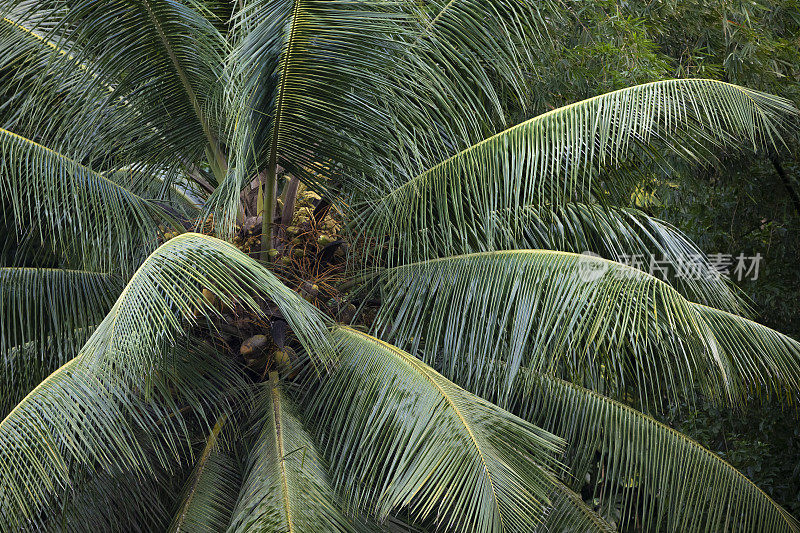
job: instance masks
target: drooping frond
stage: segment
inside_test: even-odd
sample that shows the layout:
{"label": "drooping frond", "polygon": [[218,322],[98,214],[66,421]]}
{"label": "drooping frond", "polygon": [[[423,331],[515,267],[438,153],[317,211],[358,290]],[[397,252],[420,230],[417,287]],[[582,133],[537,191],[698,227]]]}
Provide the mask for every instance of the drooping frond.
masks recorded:
{"label": "drooping frond", "polygon": [[[742,313],[747,309],[741,298],[716,270],[702,251],[682,232],[670,224],[652,217],[637,209],[569,202],[563,205],[524,206],[520,208],[500,209],[490,214],[494,231],[485,233],[483,226],[473,228],[447,242],[414,236],[398,242],[396,251],[398,264],[420,261],[430,258],[500,250],[525,249],[547,249],[578,253],[588,252],[647,271],[658,269],[669,283],[688,299],[733,312]],[[427,235],[440,235],[446,233],[435,220],[430,220],[431,225],[419,230]]]}
{"label": "drooping frond", "polygon": [[[473,232],[483,232],[490,243],[497,228],[491,214],[500,209],[562,204],[569,201],[630,203],[630,193],[642,176],[633,170],[649,161],[660,161],[670,156],[692,161],[706,162],[714,150],[770,147],[780,145],[786,124],[798,116],[798,111],[788,100],[717,81],[688,79],[661,81],[627,88],[556,109],[515,126],[470,147],[415,176],[396,175],[393,182],[362,191],[365,225],[370,234],[387,240],[390,256],[401,241],[412,238],[419,241],[418,247],[425,253],[443,247],[450,250],[452,241],[463,241]],[[436,224],[438,232],[422,231]],[[621,173],[622,165],[635,165]]]}
{"label": "drooping frond", "polygon": [[303,532],[351,532],[357,529],[341,512],[322,457],[317,451],[314,442],[299,420],[296,408],[289,398],[282,392],[276,374],[272,374],[268,388],[256,399],[260,403],[256,408],[259,432],[249,456],[246,476],[228,532],[260,531]]}
{"label": "drooping frond", "polygon": [[559,469],[554,457],[562,445],[558,439],[460,388],[411,355],[368,335],[346,328],[334,333],[339,362],[335,371],[313,395],[313,413],[332,467],[335,485],[343,494],[348,509],[365,512],[383,521],[391,511],[407,509],[415,520],[431,519],[447,531],[530,531],[541,522],[553,484],[553,471]]}
{"label": "drooping frond", "polygon": [[193,233],[185,233],[168,241],[147,258],[123,290],[114,306],[81,351],[96,369],[106,368],[116,373],[125,373],[140,386],[151,380],[155,370],[165,362],[158,360],[160,346],[173,343],[200,318],[220,313],[203,291],[209,291],[218,298],[222,306],[231,307],[236,302],[255,314],[264,315],[261,307],[268,301],[274,302],[299,340],[325,364],[328,351],[326,322],[319,311],[286,286],[267,269],[228,243],[211,237]]}
{"label": "drooping frond", "polygon": [[[3,367],[2,383],[7,384],[15,379],[15,361],[9,357],[9,352],[16,347],[25,351],[24,367],[31,368],[33,361],[44,363],[45,359],[60,359],[66,352],[71,359],[85,340],[84,328],[98,324],[110,308],[122,285],[113,275],[99,272],[71,270],[0,267],[0,355]],[[40,350],[31,352],[34,345]]]}
{"label": "drooping frond", "polygon": [[[384,299],[375,325],[384,336],[440,369],[447,376],[477,392],[505,402],[519,368],[525,366],[616,395],[634,385],[643,403],[680,393],[691,395],[697,384],[718,398],[743,398],[744,392],[775,388],[791,398],[800,391],[800,362],[795,341],[764,331],[745,342],[743,329],[733,330],[732,322],[718,327],[707,318],[710,309],[688,301],[665,282],[638,269],[598,257],[545,250],[514,250],[473,254],[421,262],[386,270],[383,280]],[[736,315],[723,314],[731,322]]]}
{"label": "drooping frond", "polygon": [[[147,401],[143,399],[139,387],[129,385],[110,372],[98,374],[88,365],[83,354],[70,361],[48,377],[24,398],[0,423],[0,530],[17,530],[27,527],[36,530],[66,508],[72,495],[68,489],[90,478],[100,483],[108,475],[108,483],[119,483],[114,474],[127,475],[135,482],[155,475],[150,467],[152,459],[165,468],[172,468],[188,454],[188,426],[192,420],[203,424],[230,411],[232,403],[242,396],[242,379],[240,373],[227,361],[198,345],[187,350],[177,347],[164,355],[174,363],[163,369],[159,381],[153,385]],[[112,520],[106,513],[96,520]]]}
{"label": "drooping frond", "polygon": [[[31,53],[34,60],[17,65],[16,77],[57,81],[53,83],[30,84],[24,96],[24,105],[31,109],[27,123],[42,129],[39,133],[50,139],[69,139],[59,148],[70,155],[96,158],[123,157],[123,163],[134,161],[125,154],[155,163],[174,162],[176,155],[181,154],[195,160],[209,144],[217,160],[224,159],[215,132],[220,120],[210,108],[210,99],[217,90],[225,48],[223,37],[191,2],[172,2],[153,0],[132,3],[84,1],[71,4],[66,10],[60,2],[43,0],[36,3],[35,9],[25,9],[24,0],[8,0],[0,4],[0,12],[41,40],[44,47]],[[50,109],[51,115],[37,126],[37,107]],[[70,87],[58,82],[62,77],[75,83]],[[90,146],[80,145],[84,139],[92,139]],[[107,133],[98,137],[94,131]]]}
{"label": "drooping frond", "polygon": [[6,130],[0,129],[0,202],[8,203],[8,210],[3,213],[22,227],[33,227],[38,233],[38,241],[52,245],[58,253],[77,252],[81,257],[90,258],[100,266],[127,265],[127,260],[155,247],[159,222],[169,218],[158,207],[84,166],[54,151]]}
{"label": "drooping frond", "polygon": [[148,472],[143,476],[133,471],[98,471],[76,474],[72,480],[72,486],[66,489],[59,502],[52,505],[41,521],[29,527],[26,531],[57,533],[84,533],[88,531],[116,533],[148,533],[165,530],[180,487],[174,480],[182,478],[183,470],[177,463],[168,467],[162,466],[154,455],[145,435],[140,435],[140,441],[149,463],[137,467],[139,472]]}
{"label": "drooping frond", "polygon": [[597,451],[605,482],[599,493],[603,507],[608,509],[617,504],[616,497],[622,498],[625,526],[637,513],[644,531],[761,531],[800,532],[800,524],[747,478],[718,456],[682,434],[625,405],[565,381],[526,370],[517,390],[521,415],[561,436],[568,442],[566,458],[577,489],[584,483],[585,475],[596,461]]}
{"label": "drooping frond", "polygon": [[739,380],[742,387],[755,396],[769,395],[786,396],[791,400],[796,401],[796,395],[800,388],[800,376],[797,369],[800,364],[800,342],[779,332],[746,318],[727,312],[701,305],[694,305],[694,309],[706,324],[723,352],[727,355],[734,370],[733,378]]}
{"label": "drooping frond", "polygon": [[169,531],[174,533],[183,532],[204,532],[213,533],[227,530],[241,484],[241,466],[238,459],[230,448],[230,443],[223,442],[225,437],[220,434],[227,423],[227,418],[220,418],[212,429],[201,454],[197,459],[194,469],[185,487],[178,509],[175,514]]}

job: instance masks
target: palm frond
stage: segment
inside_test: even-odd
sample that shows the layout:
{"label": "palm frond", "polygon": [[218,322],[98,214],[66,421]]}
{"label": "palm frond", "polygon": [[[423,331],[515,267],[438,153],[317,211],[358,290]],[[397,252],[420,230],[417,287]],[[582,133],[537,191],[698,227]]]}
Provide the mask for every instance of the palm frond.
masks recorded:
{"label": "palm frond", "polygon": [[662,280],[632,267],[589,255],[543,250],[508,250],[431,260],[388,269],[383,276],[384,297],[375,328],[390,340],[416,354],[454,380],[484,396],[495,398],[504,406],[519,369],[524,366],[540,372],[553,373],[590,388],[615,395],[627,393],[631,385],[644,404],[681,393],[691,397],[697,384],[718,399],[743,399],[746,392],[773,389],[791,398],[800,391],[800,361],[796,342],[764,327],[754,336],[746,319],[719,312],[728,322],[713,324],[708,308],[688,301]]}
{"label": "palm frond", "polygon": [[404,43],[402,53],[392,58],[392,68],[381,74],[390,82],[372,90],[373,97],[387,114],[388,129],[383,136],[369,138],[362,146],[362,157],[376,159],[364,181],[355,176],[346,176],[357,187],[374,188],[376,180],[393,180],[386,172],[411,177],[440,162],[454,153],[506,128],[510,123],[509,108],[526,109],[532,93],[531,86],[543,62],[540,57],[551,50],[557,41],[547,34],[561,16],[561,9],[555,2],[450,0],[421,2],[405,2],[412,19],[403,26],[408,31],[395,37]]}
{"label": "palm frond", "polygon": [[407,509],[415,520],[433,519],[443,529],[458,531],[530,531],[541,522],[558,465],[553,456],[562,446],[558,439],[458,387],[412,356],[374,337],[346,328],[334,333],[339,362],[335,371],[313,395],[313,415],[332,466],[335,485],[343,494],[347,508],[354,512],[363,511],[383,521],[390,512]]}
{"label": "palm frond", "polygon": [[[49,139],[71,139],[61,148],[73,157],[86,150],[78,140],[92,138],[90,157],[107,158],[132,150],[141,158],[149,153],[149,163],[163,163],[175,158],[176,148],[193,161],[203,154],[205,145],[210,145],[217,159],[223,159],[214,130],[221,120],[210,107],[217,88],[225,47],[224,38],[191,2],[169,2],[158,0],[129,3],[85,1],[73,4],[66,10],[59,2],[39,1],[34,9],[25,9],[25,0],[9,0],[0,5],[0,12],[52,48],[48,56],[46,47],[32,54],[38,60],[22,62],[15,74],[18,79],[53,79],[54,83],[30,84],[24,94],[25,104],[31,111],[26,124],[44,128]],[[37,107],[51,110],[51,120],[36,126]],[[62,78],[76,81],[74,89],[58,82]],[[78,95],[79,102],[61,99],[65,95]],[[116,134],[96,136],[93,130]],[[133,150],[141,142],[149,149]],[[94,106],[75,105],[94,101]],[[76,149],[75,153],[67,152],[67,146]],[[76,76],[76,65],[82,71]]]}
{"label": "palm frond", "polygon": [[92,258],[99,268],[117,266],[126,267],[131,258],[154,248],[158,231],[158,222],[170,220],[161,209],[88,168],[56,152],[4,129],[0,129],[0,200],[9,206],[5,214],[22,227],[33,227],[38,233],[38,241],[51,243],[58,253],[76,249],[81,257]]}
{"label": "palm frond", "polygon": [[485,232],[483,226],[471,228],[447,242],[427,236],[446,234],[437,220],[429,220],[430,225],[420,229],[426,236],[418,239],[414,236],[398,242],[395,251],[398,263],[422,261],[432,257],[444,257],[500,250],[525,249],[546,249],[578,253],[588,252],[647,271],[656,265],[666,274],[663,278],[688,299],[740,314],[747,313],[747,307],[733,285],[721,277],[704,254],[683,232],[666,222],[650,216],[638,209],[569,202],[562,205],[525,206],[518,208],[499,209],[491,213],[493,232]]}
{"label": "palm frond", "polygon": [[390,68],[391,51],[400,45],[390,38],[401,31],[397,23],[404,18],[396,3],[344,0],[325,1],[249,0],[236,15],[233,31],[235,46],[228,60],[230,139],[234,169],[212,198],[212,207],[219,210],[224,232],[231,230],[240,192],[245,182],[262,171],[274,177],[277,164],[304,178],[316,181],[316,174],[328,177],[340,164],[357,171],[364,167],[357,141],[378,134],[385,121],[377,107],[364,98],[374,95],[374,87],[382,78],[376,74]]}
{"label": "palm frond", "polygon": [[552,507],[548,512],[542,531],[572,531],[606,533],[615,533],[618,529],[587,506],[579,494],[575,493],[560,481],[556,481],[554,490],[551,495]]}
{"label": "palm frond", "polygon": [[[231,403],[238,399],[226,395],[242,396],[242,377],[230,362],[199,346],[172,350],[166,356],[174,363],[163,369],[160,380],[152,386],[148,399],[144,399],[138,387],[129,385],[110,373],[97,374],[86,363],[84,355],[80,355],[54,372],[25,397],[0,423],[0,526],[3,530],[40,529],[39,524],[53,521],[61,509],[66,508],[72,495],[69,489],[79,482],[91,486],[91,479],[100,482],[108,473],[112,487],[117,473],[141,481],[153,476],[152,461],[165,468],[174,468],[190,453],[188,425],[199,422],[203,424],[231,411]],[[110,520],[110,516],[101,513],[96,520]]]}
{"label": "palm frond", "polygon": [[[713,160],[713,152],[722,149],[737,150],[779,146],[787,126],[798,117],[798,111],[788,100],[718,81],[685,79],[661,81],[622,89],[550,111],[490,137],[411,177],[400,172],[385,183],[377,183],[359,193],[364,203],[356,205],[356,213],[363,207],[364,226],[370,234],[386,240],[391,258],[395,248],[413,235],[424,258],[431,258],[436,248],[451,249],[451,242],[468,240],[470,232],[483,232],[490,243],[497,228],[491,214],[497,210],[526,206],[560,205],[568,201],[629,204],[631,192],[643,176],[635,170],[650,161],[663,162],[669,156],[698,163]],[[434,224],[441,230],[437,233],[421,231]]]}
{"label": "palm frond", "polygon": [[224,307],[231,308],[235,302],[251,312],[267,318],[261,306],[273,301],[301,343],[318,357],[317,362],[325,365],[330,352],[326,320],[319,311],[282,283],[274,274],[227,242],[195,233],[185,233],[168,241],[147,258],[128,283],[109,313],[83,348],[82,353],[95,370],[107,369],[116,374],[126,374],[137,386],[150,382],[156,370],[165,363],[159,359],[161,345],[175,343],[188,328],[202,318],[220,313],[203,291],[209,291],[216,296]]}
{"label": "palm frond", "polygon": [[607,510],[616,504],[615,499],[621,496],[623,504],[623,528],[637,513],[645,531],[773,531],[800,532],[800,523],[743,475],[718,456],[682,434],[625,405],[560,379],[526,370],[518,388],[519,414],[561,436],[568,442],[566,458],[574,479],[572,485],[579,490],[589,469],[593,467],[598,453],[604,484],[597,494]]}
{"label": "palm frond", "polygon": [[25,531],[60,533],[83,533],[87,531],[117,533],[149,533],[155,531],[164,531],[170,517],[170,512],[180,488],[174,481],[182,477],[183,469],[177,463],[168,467],[162,466],[147,441],[147,436],[139,434],[140,442],[149,463],[139,467],[139,472],[148,472],[144,477],[133,471],[101,471],[78,473],[72,478],[72,484],[43,515],[41,521],[30,523]]}
{"label": "palm frond", "polygon": [[[8,384],[15,379],[15,362],[8,356],[11,349],[28,344],[24,351],[26,360],[23,364],[29,367],[36,362],[45,363],[45,359],[62,359],[62,354],[69,354],[69,359],[76,353],[85,340],[84,328],[98,324],[109,310],[122,287],[122,283],[111,274],[82,270],[41,269],[18,267],[0,267],[0,356],[3,360],[3,383]],[[32,352],[33,345],[45,351]]]}
{"label": "palm frond", "polygon": [[88,326],[64,333],[66,338],[70,338],[75,348],[71,354],[64,342],[52,335],[13,347],[2,354],[3,373],[0,379],[0,417],[4,417],[29,393],[41,382],[60,367],[70,360],[90,336],[96,327],[97,323]]}
{"label": "palm frond", "polygon": [[727,355],[734,370],[733,377],[739,380],[741,386],[755,396],[774,395],[779,397],[785,395],[791,400],[796,401],[795,396],[800,389],[800,377],[797,370],[800,363],[800,342],[786,335],[744,317],[710,307],[694,304],[695,311],[707,325],[721,349]]}
{"label": "palm frond", "polygon": [[194,469],[184,490],[179,506],[169,530],[171,532],[205,532],[212,533],[226,530],[230,523],[232,512],[236,503],[236,498],[241,486],[241,465],[221,433],[228,422],[226,418],[221,418],[215,425],[208,436],[205,447],[196,461]]}
{"label": "palm frond", "polygon": [[278,383],[277,374],[272,374],[269,385],[257,399],[258,405],[256,409],[259,432],[249,456],[246,477],[238,500],[229,531],[233,532],[250,531],[323,532],[336,531],[349,532],[357,529],[340,511],[323,459],[317,451],[312,439],[299,420],[296,408],[289,398],[283,393]]}

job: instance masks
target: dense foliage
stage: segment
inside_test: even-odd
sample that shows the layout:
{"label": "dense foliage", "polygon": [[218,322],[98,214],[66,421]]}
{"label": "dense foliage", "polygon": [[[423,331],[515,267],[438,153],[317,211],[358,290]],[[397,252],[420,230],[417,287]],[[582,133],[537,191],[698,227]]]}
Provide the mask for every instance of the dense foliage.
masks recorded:
{"label": "dense foliage", "polygon": [[[800,380],[797,247],[800,105],[800,6],[795,2],[725,2],[270,0],[0,0],[0,529],[42,531],[800,531],[796,417]],[[763,254],[761,276],[732,282],[717,275],[711,253]],[[658,257],[674,273],[662,276],[626,257]],[[687,264],[697,276],[676,275]]]}

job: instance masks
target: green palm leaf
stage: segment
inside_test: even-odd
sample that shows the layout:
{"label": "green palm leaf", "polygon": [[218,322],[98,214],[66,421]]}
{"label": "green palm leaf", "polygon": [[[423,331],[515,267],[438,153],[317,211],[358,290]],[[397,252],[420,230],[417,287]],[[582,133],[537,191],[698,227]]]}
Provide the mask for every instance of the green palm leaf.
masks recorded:
{"label": "green palm leaf", "polygon": [[[387,239],[391,258],[402,241],[413,235],[424,258],[431,258],[437,248],[453,249],[452,242],[465,242],[471,232],[483,232],[491,243],[496,227],[490,214],[500,209],[579,202],[630,203],[629,195],[642,176],[635,170],[649,160],[662,161],[669,155],[700,163],[712,159],[711,150],[771,147],[782,143],[781,133],[788,121],[797,118],[798,111],[788,100],[714,80],[663,80],[623,89],[550,111],[492,136],[415,175],[399,173],[385,183],[378,182],[362,192],[365,226],[371,235]],[[436,223],[439,233],[420,231]],[[625,173],[618,171],[624,163],[630,166]]]}
{"label": "green palm leaf", "polygon": [[320,312],[281,282],[274,274],[227,242],[195,233],[185,233],[165,243],[146,259],[123,290],[114,306],[83,348],[84,357],[96,370],[107,369],[115,374],[124,374],[136,384],[149,383],[156,370],[161,366],[160,351],[162,345],[174,343],[200,318],[221,313],[207,298],[203,290],[209,291],[218,297],[224,307],[230,307],[236,302],[252,313],[265,317],[262,307],[266,298],[275,303],[296,336],[317,357],[316,361],[326,365],[330,352],[327,337],[327,324]]}
{"label": "green palm leaf", "polygon": [[387,70],[392,50],[400,46],[390,38],[400,32],[398,22],[404,18],[396,4],[376,1],[251,0],[236,14],[234,30],[235,46],[228,60],[230,80],[228,104],[230,112],[232,154],[236,166],[212,199],[212,205],[228,218],[223,230],[231,231],[239,194],[245,182],[263,170],[268,191],[274,184],[277,164],[307,179],[317,181],[316,174],[330,175],[333,160],[356,171],[365,168],[355,139],[367,138],[379,132],[385,121],[378,108],[365,100],[381,77],[376,74]]}
{"label": "green palm leaf", "polygon": [[574,492],[561,482],[557,481],[551,497],[553,508],[548,512],[545,524],[543,528],[544,531],[573,531],[607,533],[617,532],[617,528],[600,516],[586,505],[579,494]]}
{"label": "green palm leaf", "polygon": [[272,374],[269,386],[259,397],[257,409],[259,421],[256,425],[260,430],[249,457],[246,476],[228,532],[261,531],[301,532],[356,531],[355,527],[339,510],[336,496],[330,484],[323,460],[298,417],[297,409],[281,390],[278,384],[277,374]]}
{"label": "green palm leaf", "polygon": [[159,222],[168,218],[159,208],[88,168],[56,152],[6,130],[0,129],[0,157],[3,161],[0,176],[0,202],[8,204],[8,215],[21,227],[33,227],[39,243],[51,243],[58,253],[77,254],[96,263],[98,268],[119,266],[125,270],[131,258],[154,248]]}
{"label": "green palm leaf", "polygon": [[[99,323],[110,308],[121,287],[120,281],[110,274],[83,270],[40,269],[19,267],[0,267],[0,352],[5,362],[8,351],[15,347],[39,340],[42,347],[46,344],[52,358],[66,352],[73,355],[82,344],[83,335],[77,334],[78,340],[71,335],[83,328]],[[14,368],[4,364],[6,375],[11,372],[13,380]],[[45,353],[31,354],[39,360],[44,360]],[[50,336],[54,339],[52,343],[43,342]]]}
{"label": "green palm leaf", "polygon": [[[49,137],[86,138],[99,123],[109,125],[110,132],[125,140],[124,149],[143,141],[149,150],[138,150],[138,156],[147,155],[150,162],[174,162],[176,146],[192,161],[203,154],[204,146],[210,145],[217,161],[225,163],[214,130],[220,119],[209,115],[220,77],[225,45],[221,35],[193,3],[150,0],[138,2],[85,2],[73,4],[65,10],[59,2],[39,1],[34,10],[19,9],[24,3],[19,0],[8,0],[0,6],[16,22],[55,46],[48,61],[25,62],[16,76],[73,77],[76,64],[86,69],[80,84],[82,102],[95,100],[95,106],[68,105],[50,106],[59,130],[49,132]],[[54,101],[53,87],[47,84],[35,85],[26,97],[32,107]],[[116,137],[103,136],[91,145],[95,157],[107,157],[111,150],[119,148]],[[124,130],[114,129],[116,119],[136,128],[126,136]],[[142,125],[152,133],[141,138]]]}
{"label": "green palm leaf", "polygon": [[74,349],[71,353],[67,351],[64,341],[52,335],[13,347],[2,354],[3,360],[3,372],[0,390],[0,416],[4,417],[29,393],[40,383],[64,364],[70,360],[91,335],[97,324],[93,324],[89,326],[62,333],[66,338],[70,339],[74,345]]}
{"label": "green palm leaf", "polygon": [[591,388],[621,395],[632,385],[646,404],[664,396],[691,394],[697,384],[720,398],[743,398],[746,392],[774,389],[791,398],[800,390],[800,361],[797,342],[734,315],[723,313],[688,301],[666,283],[638,269],[592,256],[545,250],[512,250],[474,254],[426,261],[388,269],[383,278],[384,299],[375,327],[401,347],[406,347],[459,383],[504,402],[519,369],[524,366],[546,373],[553,373]]}
{"label": "green palm leaf", "polygon": [[241,465],[226,440],[223,431],[227,423],[227,418],[221,418],[211,430],[203,450],[197,460],[193,471],[185,488],[180,505],[169,528],[169,532],[217,532],[225,530],[228,526],[241,484]]}
{"label": "green palm leaf", "polygon": [[[204,421],[231,410],[221,391],[242,391],[241,376],[229,363],[208,352],[192,349],[189,355],[171,352],[175,363],[163,369],[160,380],[151,387],[148,401],[144,401],[138,388],[129,386],[109,373],[97,374],[86,363],[85,356],[78,356],[54,372],[25,397],[0,423],[0,527],[5,530],[17,530],[24,527],[38,529],[44,508],[60,509],[65,504],[60,500],[69,498],[68,487],[87,476],[97,480],[98,473],[125,474],[135,479],[152,477],[151,459],[152,453],[161,466],[169,468],[188,454],[188,419]],[[192,407],[192,415],[184,418],[180,409]]]}
{"label": "green palm leaf", "polygon": [[391,511],[408,509],[417,520],[432,519],[446,529],[478,531],[530,531],[541,522],[553,484],[552,473],[560,468],[553,457],[562,444],[550,435],[458,387],[409,354],[368,335],[349,329],[339,329],[334,334],[340,361],[336,370],[315,394],[313,414],[323,437],[322,441],[332,464],[334,484],[342,491],[348,509],[363,510],[383,521]]}
{"label": "green palm leaf", "polygon": [[778,531],[793,532],[800,531],[800,523],[740,473],[718,456],[682,434],[625,405],[570,383],[535,372],[525,371],[519,386],[520,412],[523,416],[565,438],[567,442],[567,461],[578,489],[596,459],[595,455],[598,451],[606,482],[600,495],[604,509],[611,509],[618,495],[623,499],[623,526],[633,517],[633,506],[638,506],[645,531]]}

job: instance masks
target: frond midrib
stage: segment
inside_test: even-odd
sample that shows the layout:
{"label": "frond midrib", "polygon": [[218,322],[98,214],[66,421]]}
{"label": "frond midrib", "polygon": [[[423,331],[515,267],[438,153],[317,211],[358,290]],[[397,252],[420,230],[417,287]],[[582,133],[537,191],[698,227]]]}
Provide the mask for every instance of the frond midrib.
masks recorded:
{"label": "frond midrib", "polygon": [[684,84],[694,82],[708,84],[716,84],[732,88],[752,100],[749,89],[727,82],[716,80],[697,78],[682,79],[662,80],[623,88],[586,99],[553,109],[497,133],[453,155],[396,187],[382,198],[383,201],[393,197],[401,191],[412,186],[437,170],[444,167],[454,160],[474,151],[500,137],[514,130],[527,127],[537,122],[543,122],[553,116],[564,113],[580,106],[588,105],[597,100],[633,90],[639,90],[660,85],[670,85],[678,83]]}
{"label": "frond midrib", "polygon": [[483,453],[470,426],[461,412],[447,393],[430,375],[428,369],[419,361],[392,345],[378,338],[346,326],[341,328],[350,333],[360,336],[378,344],[397,356],[409,366],[413,368],[435,387],[456,415],[466,430],[474,447],[478,454],[491,489],[494,502],[501,525],[501,530],[504,530],[503,519],[496,491],[494,482],[490,473]]}
{"label": "frond midrib", "polygon": [[294,529],[289,494],[288,480],[286,468],[283,431],[282,422],[282,410],[277,372],[270,372],[270,392],[272,403],[274,422],[274,435],[276,446],[277,459],[280,467],[281,484],[281,488],[288,530],[288,533],[293,533]]}
{"label": "frond midrib", "polygon": [[206,445],[198,461],[194,475],[194,479],[182,506],[178,514],[179,518],[177,523],[173,531],[179,532],[186,518],[187,514],[200,482],[201,475],[207,464],[209,458],[217,445],[219,435],[226,422],[226,417],[224,414],[216,423],[208,437]]}

